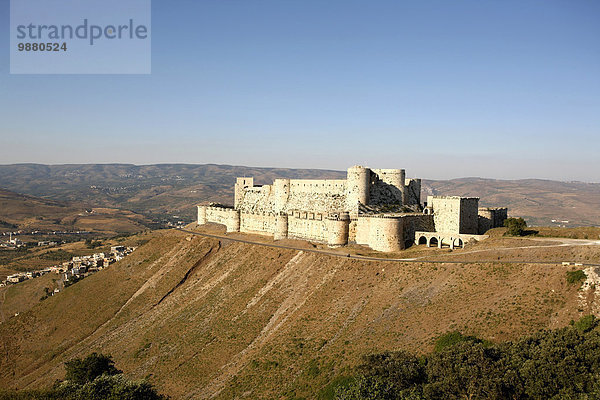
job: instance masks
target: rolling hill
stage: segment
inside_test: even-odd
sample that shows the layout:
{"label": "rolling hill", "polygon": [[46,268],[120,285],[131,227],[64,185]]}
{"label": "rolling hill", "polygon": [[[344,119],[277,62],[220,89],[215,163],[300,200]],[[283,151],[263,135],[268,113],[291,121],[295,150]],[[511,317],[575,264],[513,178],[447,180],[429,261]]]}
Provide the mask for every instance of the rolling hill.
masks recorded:
{"label": "rolling hill", "polygon": [[[404,349],[419,353],[430,351],[437,336],[454,329],[494,341],[513,339],[541,329],[560,327],[597,308],[593,290],[583,302],[578,286],[565,282],[566,266],[527,263],[525,259],[599,259],[600,246],[558,247],[533,249],[524,246],[542,246],[542,241],[496,237],[468,247],[463,252],[482,250],[478,259],[511,259],[513,253],[525,261],[514,264],[474,261],[462,264],[418,262],[412,263],[358,260],[298,250],[273,248],[195,236],[179,231],[155,231],[148,242],[125,259],[0,324],[0,388],[32,388],[50,385],[64,374],[63,362],[96,351],[111,354],[120,368],[133,378],[147,377],[173,399],[223,399],[320,398],[334,380],[349,375],[363,355],[387,350]],[[522,245],[515,250],[500,250],[495,247]],[[439,249],[420,249],[425,252],[440,255]],[[445,258],[459,252],[445,252]]]}
{"label": "rolling hill", "polygon": [[[208,164],[204,165],[174,164],[147,165],[141,166],[122,164],[43,165],[36,164],[17,164],[13,165],[0,165],[0,186],[16,192],[58,201],[70,201],[90,207],[106,207],[133,211],[154,220],[171,221],[180,218],[190,221],[195,217],[195,204],[207,201],[233,203],[233,185],[237,176],[254,176],[256,184],[269,184],[277,177],[302,178],[345,178],[345,171],[304,169],[260,168]],[[477,178],[464,178],[445,181],[423,180],[423,196],[430,194],[448,194],[481,197],[481,205],[498,206],[507,206],[511,215],[524,217],[531,225],[542,226],[559,225],[572,227],[589,225],[600,226],[600,183],[564,182],[534,179],[520,180],[500,180]],[[408,171],[411,177],[419,171]]]}
{"label": "rolling hill", "polygon": [[145,217],[134,212],[100,207],[87,208],[68,203],[16,193],[0,188],[0,232],[20,230],[61,231],[65,230],[72,231],[88,231],[105,235],[113,235],[119,233],[128,233],[139,232],[152,222]]}

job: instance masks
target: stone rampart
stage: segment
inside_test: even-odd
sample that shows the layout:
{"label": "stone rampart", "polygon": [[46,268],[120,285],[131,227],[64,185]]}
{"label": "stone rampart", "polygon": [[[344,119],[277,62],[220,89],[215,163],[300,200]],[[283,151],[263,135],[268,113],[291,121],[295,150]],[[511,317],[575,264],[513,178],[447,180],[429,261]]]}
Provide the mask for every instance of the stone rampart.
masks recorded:
{"label": "stone rampart", "polygon": [[[227,229],[227,232],[239,232],[240,228],[240,211],[235,209],[221,206],[198,206],[198,214],[204,216],[204,223],[210,222],[225,225]],[[200,218],[198,223],[201,223]]]}

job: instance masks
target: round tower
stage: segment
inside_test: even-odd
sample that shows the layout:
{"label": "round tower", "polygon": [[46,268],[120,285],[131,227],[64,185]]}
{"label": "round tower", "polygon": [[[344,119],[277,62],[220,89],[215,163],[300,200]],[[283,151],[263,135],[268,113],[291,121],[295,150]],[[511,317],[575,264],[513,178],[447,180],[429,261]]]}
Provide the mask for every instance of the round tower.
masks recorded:
{"label": "round tower", "polygon": [[239,232],[240,230],[240,211],[238,210],[229,210],[228,212],[226,224],[227,232]]}
{"label": "round tower", "polygon": [[393,187],[395,196],[399,202],[404,205],[406,197],[405,178],[405,169],[384,169],[379,171],[379,178],[385,183]]}
{"label": "round tower", "polygon": [[206,206],[198,206],[197,223],[200,225],[206,224],[207,223],[206,212]]}
{"label": "round tower", "polygon": [[337,216],[328,217],[327,221],[328,239],[328,246],[333,247],[343,246],[348,244],[350,218],[348,213],[344,212],[345,213],[341,213]]}
{"label": "round tower", "polygon": [[279,240],[288,238],[288,217],[287,213],[280,212],[280,213],[276,215],[276,223],[274,235],[274,240]]}
{"label": "round tower", "polygon": [[358,212],[358,203],[369,205],[370,179],[370,169],[360,166],[355,166],[347,169],[347,196],[346,201],[347,209],[352,212]]}
{"label": "round tower", "polygon": [[404,241],[403,220],[400,218],[393,218],[374,217],[370,218],[369,237],[369,241],[368,245],[373,249],[378,251],[387,252],[398,251],[404,249]]}
{"label": "round tower", "polygon": [[273,185],[274,189],[275,201],[275,212],[279,212],[284,211],[288,201],[290,193],[290,179],[275,179]]}

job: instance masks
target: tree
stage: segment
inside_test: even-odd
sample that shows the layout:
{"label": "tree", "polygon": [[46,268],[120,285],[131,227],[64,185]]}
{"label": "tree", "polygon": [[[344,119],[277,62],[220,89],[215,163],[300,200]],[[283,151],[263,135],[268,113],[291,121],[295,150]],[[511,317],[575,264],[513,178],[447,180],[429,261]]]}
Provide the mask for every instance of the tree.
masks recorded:
{"label": "tree", "polygon": [[67,362],[65,364],[66,373],[65,380],[81,385],[94,381],[98,377],[104,374],[109,375],[115,375],[123,373],[115,367],[113,361],[110,356],[99,354],[94,352],[83,359],[77,358]]}
{"label": "tree", "polygon": [[504,226],[508,228],[506,234],[510,236],[523,236],[525,232],[525,228],[527,227],[527,223],[524,219],[519,217],[520,218],[507,218],[504,222]]}

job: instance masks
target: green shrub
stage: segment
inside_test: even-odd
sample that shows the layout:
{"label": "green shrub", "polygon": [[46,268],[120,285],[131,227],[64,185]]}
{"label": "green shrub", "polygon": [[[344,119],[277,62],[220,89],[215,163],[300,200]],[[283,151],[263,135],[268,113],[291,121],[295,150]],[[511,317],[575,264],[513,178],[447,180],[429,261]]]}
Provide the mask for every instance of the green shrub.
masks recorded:
{"label": "green shrub", "polygon": [[520,218],[508,218],[504,221],[504,225],[507,229],[505,235],[512,236],[523,236],[525,232],[525,228],[527,227],[527,223],[524,219],[519,217]]}
{"label": "green shrub", "polygon": [[94,381],[98,377],[104,374],[109,375],[114,375],[123,373],[114,366],[114,362],[110,356],[99,354],[94,352],[83,359],[77,358],[67,362],[65,364],[66,373],[65,380],[81,385]]}
{"label": "green shrub", "polygon": [[598,373],[600,362],[600,330],[598,322],[593,316],[586,316],[569,327],[551,331],[542,331],[530,337],[500,344],[488,344],[480,340],[470,340],[464,335],[454,332],[441,336],[442,350],[418,357],[402,352],[390,352],[368,356],[358,370],[358,374],[348,386],[340,388],[336,393],[336,400],[409,400],[440,400],[479,399],[500,400],[507,399],[518,400],[549,399],[553,400],[572,399],[600,399],[600,377]]}
{"label": "green shrub", "polygon": [[445,334],[439,337],[436,341],[434,349],[434,352],[439,352],[457,344],[463,342],[484,343],[484,341],[474,336],[464,336],[461,332],[457,331],[453,331]]}
{"label": "green shrub", "polygon": [[594,315],[588,315],[583,317],[578,321],[574,323],[574,327],[579,331],[584,333],[589,331],[596,327],[598,323],[598,321]]}
{"label": "green shrub", "polygon": [[577,284],[586,280],[587,277],[583,270],[577,270],[573,271],[567,271],[566,274],[566,279],[568,283],[573,284]]}
{"label": "green shrub", "polygon": [[66,373],[66,378],[63,382],[58,381],[53,388],[41,390],[0,391],[0,400],[168,400],[166,396],[159,394],[153,386],[147,381],[131,381],[124,377],[121,371],[114,366],[114,361],[108,356],[96,353],[92,353],[83,359],[75,359],[65,363]]}

